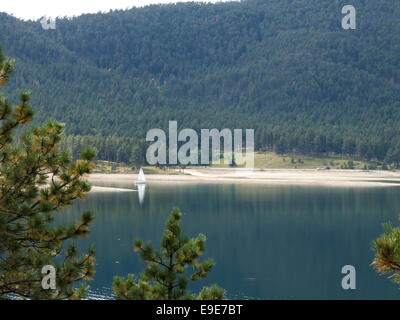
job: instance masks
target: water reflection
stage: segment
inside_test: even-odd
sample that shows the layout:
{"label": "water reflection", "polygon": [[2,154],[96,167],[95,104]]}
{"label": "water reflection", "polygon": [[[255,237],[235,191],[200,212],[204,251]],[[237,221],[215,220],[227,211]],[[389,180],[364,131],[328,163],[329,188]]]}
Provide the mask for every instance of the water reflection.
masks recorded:
{"label": "water reflection", "polygon": [[145,197],[146,184],[139,184],[137,185],[138,193],[138,197],[140,205],[142,205]]}
{"label": "water reflection", "polygon": [[[378,275],[370,266],[373,256],[370,242],[382,233],[381,222],[390,221],[397,225],[400,211],[400,188],[338,188],[249,185],[158,185],[149,183],[146,196],[142,200],[133,193],[92,193],[86,201],[77,202],[61,216],[61,220],[71,223],[85,210],[93,210],[95,218],[89,238],[77,243],[83,250],[91,243],[97,244],[95,281],[89,283],[92,290],[99,290],[98,294],[103,294],[106,288],[111,288],[113,277],[117,275],[125,276],[129,273],[140,274],[145,266],[132,249],[133,239],[139,238],[152,241],[157,247],[170,211],[175,205],[183,211],[183,232],[192,236],[202,233],[207,236],[205,256],[216,260],[216,266],[207,279],[191,287],[195,292],[202,286],[217,283],[228,291],[228,298],[290,299],[400,299],[399,287],[386,278]],[[357,290],[343,290],[341,286],[341,268],[345,265],[354,265],[357,272]]]}

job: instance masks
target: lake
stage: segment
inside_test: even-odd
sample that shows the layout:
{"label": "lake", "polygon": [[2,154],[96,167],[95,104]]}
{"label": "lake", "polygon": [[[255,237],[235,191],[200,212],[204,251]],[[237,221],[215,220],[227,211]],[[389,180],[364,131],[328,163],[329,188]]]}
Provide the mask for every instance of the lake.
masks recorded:
{"label": "lake", "polygon": [[[382,233],[382,222],[391,221],[397,226],[400,209],[400,187],[342,188],[236,184],[151,184],[147,185],[143,204],[139,203],[137,192],[127,192],[91,193],[87,200],[77,202],[63,213],[60,221],[71,222],[84,210],[91,210],[96,214],[90,235],[87,239],[78,241],[78,245],[84,249],[91,243],[96,243],[96,273],[94,281],[89,282],[91,298],[111,298],[113,276],[125,276],[129,273],[140,274],[145,266],[133,251],[133,238],[139,238],[151,241],[158,246],[165,222],[172,208],[176,205],[183,213],[183,233],[192,236],[202,233],[207,236],[205,258],[213,258],[217,264],[207,279],[189,287],[196,292],[203,286],[216,283],[227,290],[227,297],[231,299],[400,299],[398,286],[385,277],[378,274],[369,266],[373,259],[372,241]],[[357,290],[343,290],[341,286],[341,270],[343,265],[353,265],[356,269]],[[128,187],[123,184],[113,183],[114,187]]]}

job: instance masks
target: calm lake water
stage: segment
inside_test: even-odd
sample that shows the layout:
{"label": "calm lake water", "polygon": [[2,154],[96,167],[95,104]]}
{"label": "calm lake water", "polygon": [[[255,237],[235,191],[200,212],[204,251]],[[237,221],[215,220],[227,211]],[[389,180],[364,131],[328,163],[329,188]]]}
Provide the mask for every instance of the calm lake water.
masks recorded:
{"label": "calm lake water", "polygon": [[[158,245],[165,221],[174,205],[183,211],[183,232],[191,236],[203,233],[207,238],[205,257],[211,257],[216,262],[216,266],[207,279],[189,288],[197,292],[201,286],[217,283],[228,291],[228,298],[235,299],[400,299],[399,287],[386,278],[377,274],[369,265],[373,259],[372,241],[382,233],[381,222],[391,221],[397,225],[400,211],[400,187],[376,188],[341,188],[228,184],[172,184],[148,184],[144,200],[140,206],[137,192],[121,193],[92,193],[86,201],[76,203],[66,211],[61,220],[71,222],[85,210],[94,210],[95,218],[90,238],[77,242],[81,248],[86,248],[89,243],[96,243],[96,279],[90,282],[92,298],[110,298],[112,293],[111,287],[114,275],[125,276],[129,273],[139,274],[145,266],[132,249],[133,238],[149,240]],[[346,290],[341,289],[341,267],[349,264],[355,266],[357,273],[357,290]],[[117,187],[128,187],[122,184],[113,184]]]}

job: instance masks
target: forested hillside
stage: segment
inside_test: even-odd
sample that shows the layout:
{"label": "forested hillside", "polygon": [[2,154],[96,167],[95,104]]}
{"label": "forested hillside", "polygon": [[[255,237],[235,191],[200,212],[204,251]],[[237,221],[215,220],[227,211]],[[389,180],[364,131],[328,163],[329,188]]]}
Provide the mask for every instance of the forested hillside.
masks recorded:
{"label": "forested hillside", "polygon": [[85,15],[71,19],[57,19],[56,30],[44,30],[38,21],[23,22],[6,14],[0,14],[0,42],[6,55],[16,59],[16,70],[4,94],[14,101],[21,90],[30,90],[37,120],[42,121],[50,116],[65,123],[70,142],[65,144],[70,148],[91,142],[101,151],[98,157],[108,160],[128,162],[134,158],[132,151],[150,128],[167,128],[168,120],[177,120],[180,128],[255,128],[256,148],[273,149],[279,153],[325,154],[330,153],[351,155],[365,159],[377,159],[392,163],[400,163],[400,2],[395,0],[367,1],[351,1],[357,10],[357,30],[343,30],[341,26],[341,9],[348,2],[333,0],[249,0],[238,2],[207,4],[188,3],[172,5],[157,5],[123,11]]}

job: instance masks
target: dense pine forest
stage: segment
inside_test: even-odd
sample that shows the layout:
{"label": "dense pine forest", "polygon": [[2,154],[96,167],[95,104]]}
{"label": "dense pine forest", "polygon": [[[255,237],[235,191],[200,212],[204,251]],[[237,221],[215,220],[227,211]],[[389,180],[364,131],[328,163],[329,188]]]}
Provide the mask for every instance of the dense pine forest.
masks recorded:
{"label": "dense pine forest", "polygon": [[180,128],[251,128],[255,129],[256,148],[288,153],[329,155],[341,154],[363,159],[374,159],[392,164],[400,164],[400,2],[393,0],[369,1],[351,1],[357,10],[357,30],[343,30],[341,26],[343,1],[333,0],[249,0],[245,1],[211,4],[188,3],[159,5],[58,19],[55,30],[44,30],[38,21],[22,21],[4,13],[0,13],[0,44],[4,49],[4,54],[15,59],[16,70],[8,86],[1,91],[13,102],[22,90],[31,90],[32,105],[36,111],[36,121],[42,122],[49,117],[66,123],[67,137],[63,143],[77,155],[80,147],[90,144],[99,150],[98,159],[130,163],[141,161],[146,131],[152,128],[168,129],[168,120],[177,120]]}

